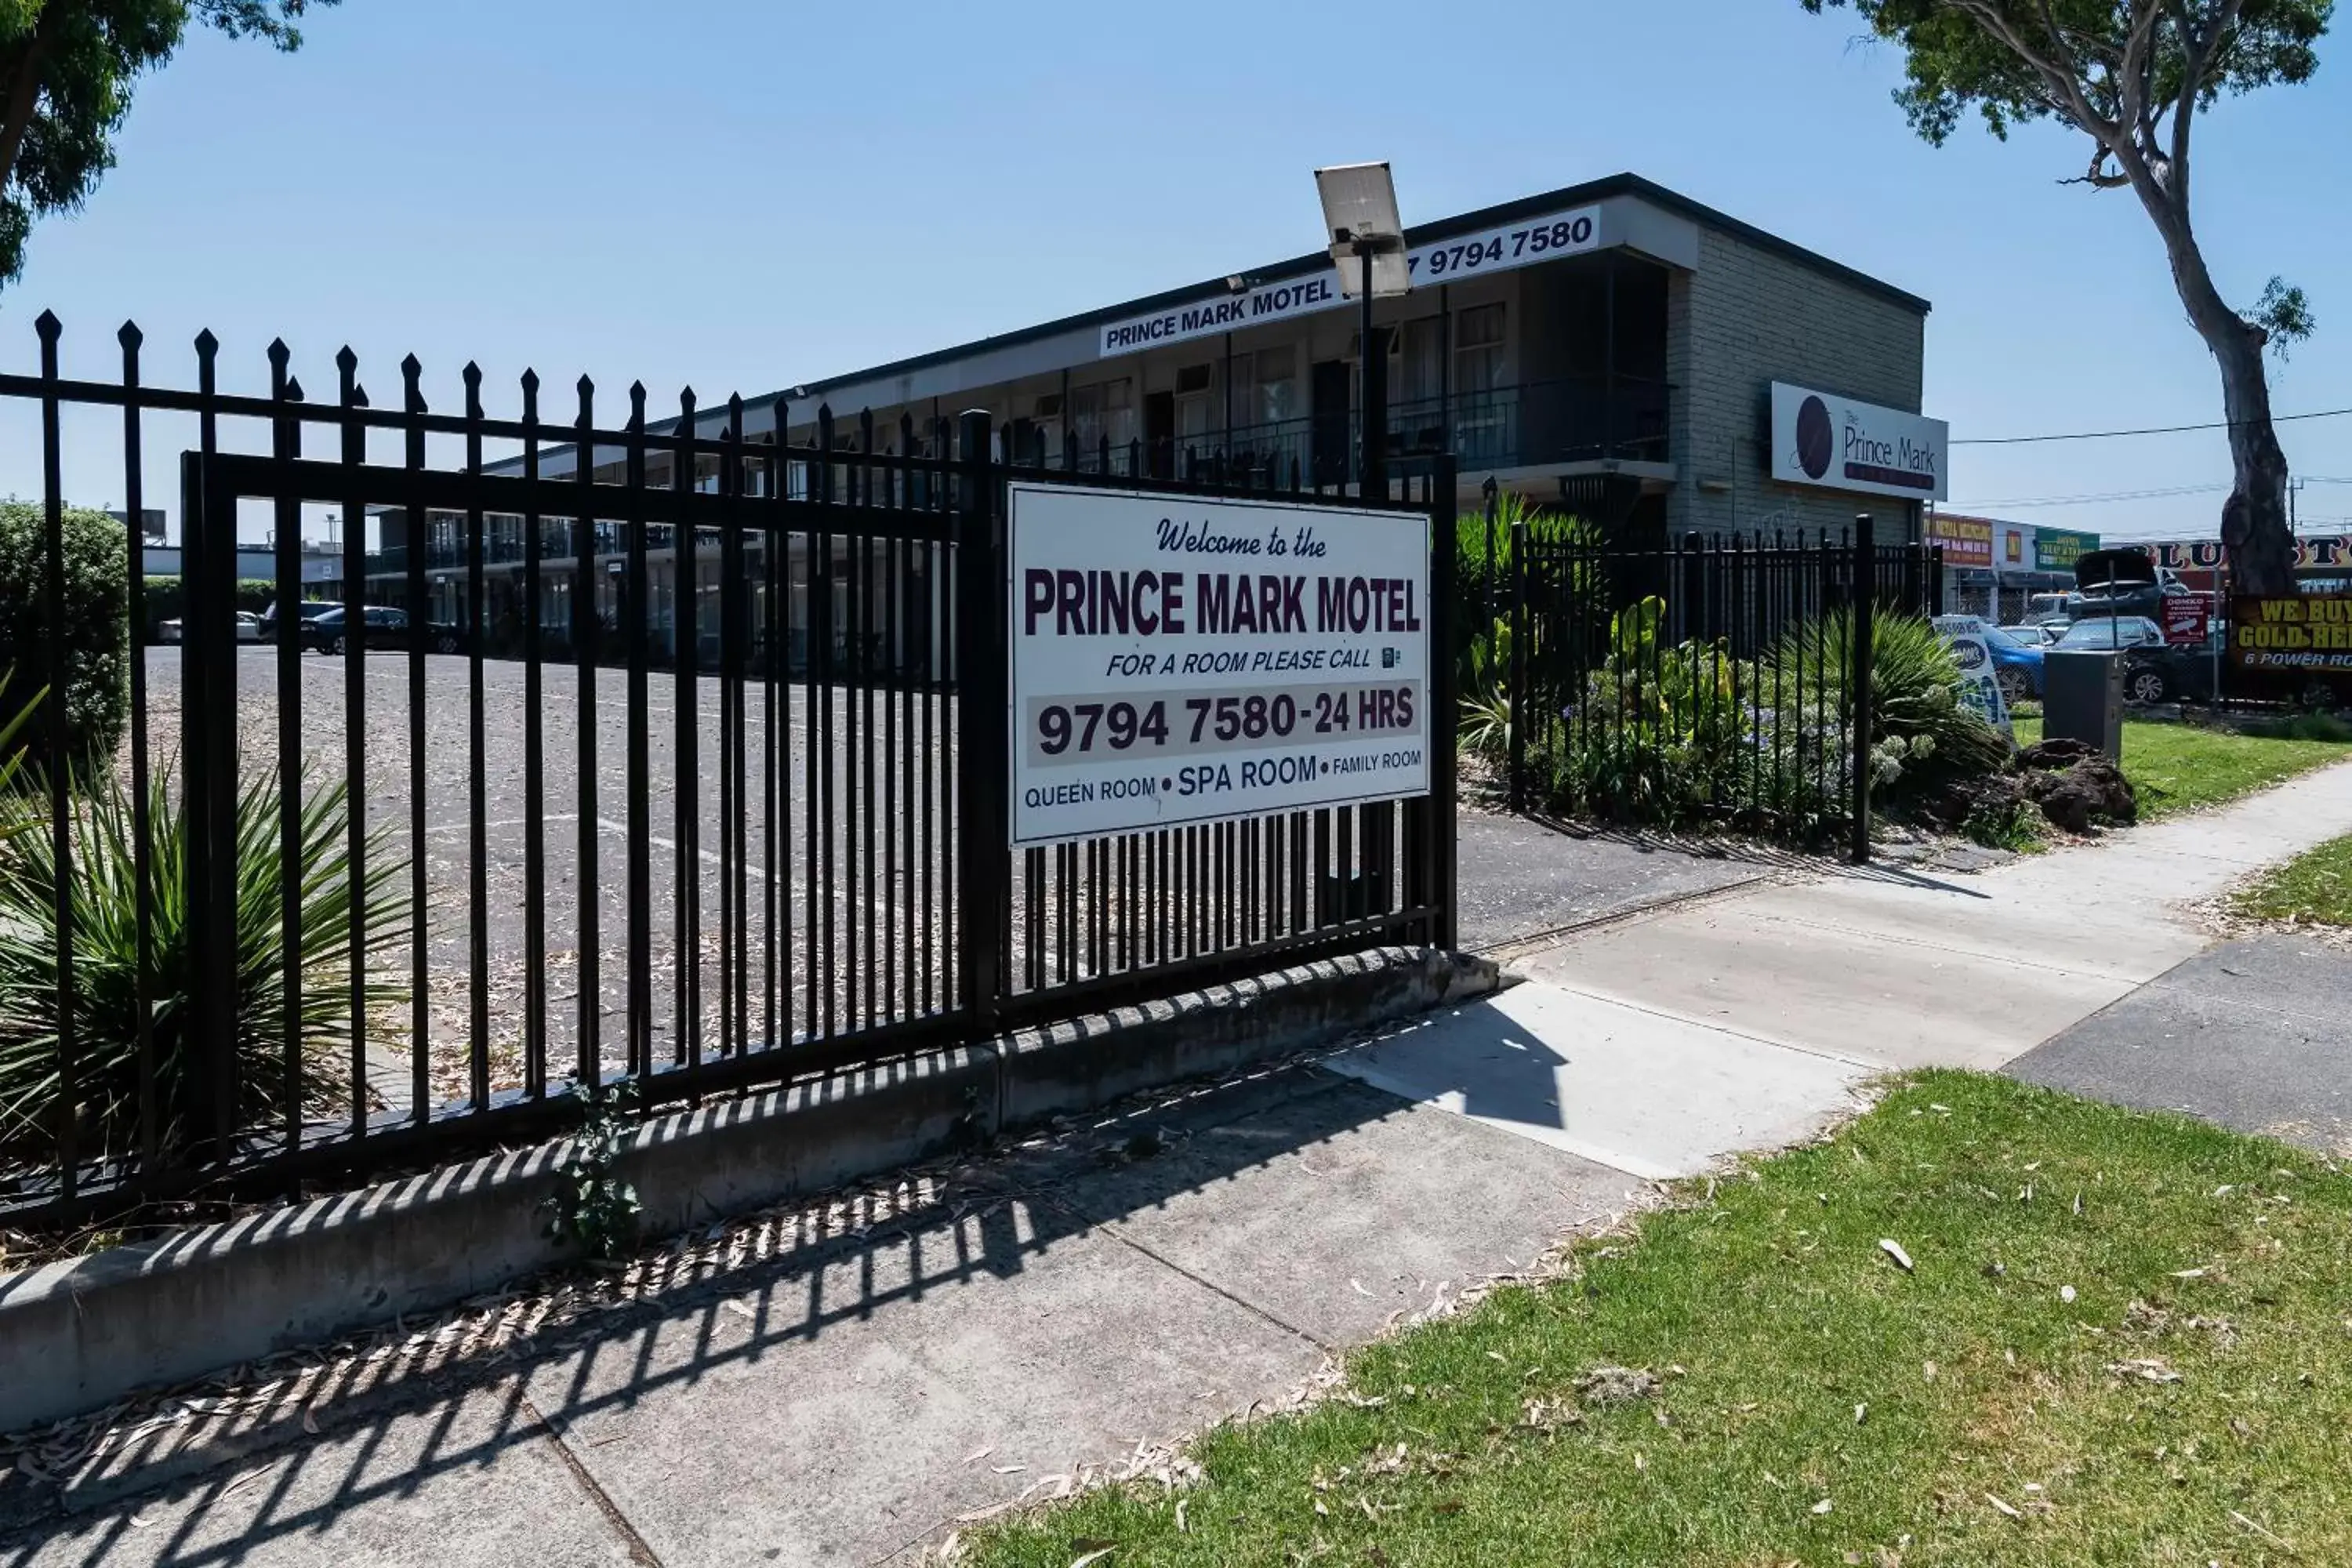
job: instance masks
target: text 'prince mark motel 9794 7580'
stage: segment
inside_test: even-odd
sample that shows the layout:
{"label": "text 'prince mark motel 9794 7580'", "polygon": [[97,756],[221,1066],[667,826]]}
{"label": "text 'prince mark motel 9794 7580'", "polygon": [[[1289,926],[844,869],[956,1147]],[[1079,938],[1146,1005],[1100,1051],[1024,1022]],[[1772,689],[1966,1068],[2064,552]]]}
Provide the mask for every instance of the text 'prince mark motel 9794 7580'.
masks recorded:
{"label": "text 'prince mark motel 9794 7580'", "polygon": [[1429,791],[1429,526],[1425,515],[1018,484],[1011,488],[1007,557],[1013,842],[1025,846],[1208,821],[1414,796]]}

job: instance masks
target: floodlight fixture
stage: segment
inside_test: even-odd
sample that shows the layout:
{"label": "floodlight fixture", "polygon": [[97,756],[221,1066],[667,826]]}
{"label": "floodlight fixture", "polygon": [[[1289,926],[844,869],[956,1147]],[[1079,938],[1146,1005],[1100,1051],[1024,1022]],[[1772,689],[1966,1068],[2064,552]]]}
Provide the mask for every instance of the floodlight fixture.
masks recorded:
{"label": "floodlight fixture", "polygon": [[1350,300],[1366,291],[1377,299],[1407,294],[1412,282],[1391,165],[1385,161],[1324,167],[1315,171],[1330,253],[1339,270],[1343,292]]}

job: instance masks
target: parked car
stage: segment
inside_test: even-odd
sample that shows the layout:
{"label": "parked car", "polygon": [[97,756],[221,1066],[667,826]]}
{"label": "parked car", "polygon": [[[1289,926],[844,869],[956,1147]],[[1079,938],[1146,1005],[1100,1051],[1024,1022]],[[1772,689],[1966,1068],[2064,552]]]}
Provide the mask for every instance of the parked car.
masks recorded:
{"label": "parked car", "polygon": [[2135,648],[2128,653],[2124,688],[2126,702],[2141,705],[2179,700],[2210,701],[2215,699],[2218,667],[2227,656],[2227,626],[2216,621],[2204,637],[2193,643]]}
{"label": "parked car", "polygon": [[2061,651],[2080,649],[2101,650],[2164,647],[2166,639],[2160,624],[2146,616],[2104,615],[2074,623],[2053,647]]}
{"label": "parked car", "polygon": [[2053,619],[1998,628],[2024,646],[2045,647],[2056,643],[2072,623],[2061,616]]}
{"label": "parked car", "polygon": [[[363,645],[369,648],[407,648],[411,639],[411,623],[405,610],[396,606],[364,605]],[[344,608],[331,605],[323,614],[304,618],[301,629],[304,646],[330,655],[339,655],[348,650],[350,639]],[[424,628],[425,645],[429,651],[447,654],[460,652],[464,647],[463,628],[451,624],[428,622]]]}
{"label": "parked car", "polygon": [[2192,592],[2175,571],[2157,564],[2151,553],[2141,546],[2084,552],[2076,563],[2077,588],[2065,598],[2065,614],[2077,623],[2091,617],[2111,616],[2146,617],[2161,624],[2165,617],[2164,600],[2191,595]]}
{"label": "parked car", "polygon": [[[297,613],[304,628],[301,637],[302,647],[311,646],[307,635],[308,624],[331,610],[339,611],[341,606],[332,600],[304,599],[297,601]],[[258,639],[275,642],[277,638],[278,606],[274,602],[265,606],[258,618]]]}
{"label": "parked car", "polygon": [[2039,639],[2020,639],[1974,615],[1958,614],[1935,616],[1931,625],[1944,637],[1972,637],[1981,639],[1995,668],[1994,674],[2005,700],[2011,704],[2042,694],[2042,650]]}
{"label": "parked car", "polygon": [[2026,625],[2037,626],[2055,623],[2063,626],[2071,620],[2066,609],[2068,595],[2061,592],[2032,594],[2027,600]]}
{"label": "parked car", "polygon": [[[265,633],[260,617],[250,612],[235,612],[236,639],[241,643],[265,641]],[[163,644],[178,645],[184,642],[184,629],[183,619],[174,617],[158,624],[155,639]]]}
{"label": "parked car", "polygon": [[1996,678],[2006,701],[2011,704],[2032,698],[2037,700],[2043,694],[2045,642],[2030,629],[1986,627],[1983,638],[1994,662]]}

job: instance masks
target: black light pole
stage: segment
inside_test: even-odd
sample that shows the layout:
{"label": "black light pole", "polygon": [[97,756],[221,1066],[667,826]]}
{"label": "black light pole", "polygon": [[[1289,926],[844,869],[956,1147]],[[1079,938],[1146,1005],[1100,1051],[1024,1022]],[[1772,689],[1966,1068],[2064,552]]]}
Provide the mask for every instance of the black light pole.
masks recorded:
{"label": "black light pole", "polygon": [[1360,500],[1385,496],[1385,355],[1379,353],[1374,338],[1372,279],[1374,245],[1360,238],[1354,247],[1360,264],[1360,399],[1361,424],[1359,479]]}
{"label": "black light pole", "polygon": [[1359,428],[1356,477],[1360,498],[1386,497],[1386,364],[1374,323],[1373,298],[1376,292],[1406,293],[1411,288],[1411,270],[1389,164],[1382,162],[1325,166],[1315,171],[1333,266],[1343,293],[1355,291],[1359,309],[1359,389],[1356,400]]}

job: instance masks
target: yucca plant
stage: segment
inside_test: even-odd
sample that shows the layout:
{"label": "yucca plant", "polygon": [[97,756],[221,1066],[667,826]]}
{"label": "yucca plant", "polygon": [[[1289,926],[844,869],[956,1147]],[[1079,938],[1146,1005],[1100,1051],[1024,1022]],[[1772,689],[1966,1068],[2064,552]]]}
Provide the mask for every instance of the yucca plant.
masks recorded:
{"label": "yucca plant", "polygon": [[[236,801],[235,825],[235,1106],[240,1128],[282,1121],[289,1106],[323,1110],[350,1048],[350,911],[354,896],[365,902],[363,971],[378,953],[407,941],[409,910],[400,885],[404,864],[382,852],[382,837],[371,837],[363,880],[354,888],[347,852],[348,797],[341,784],[303,795],[299,826],[299,1023],[304,1068],[289,1083],[282,1045],[288,958],[281,941],[280,801],[274,777],[249,781]],[[140,1134],[138,886],[131,795],[110,773],[84,794],[72,829],[72,1007],[78,1132],[83,1154],[119,1155],[138,1148]],[[0,858],[0,1162],[43,1158],[61,1126],[57,1023],[56,860],[47,834],[28,834]],[[150,792],[150,982],[158,1139],[165,1153],[184,1145],[198,1128],[209,1089],[191,1028],[187,826],[180,805],[163,786],[161,771]],[[362,998],[367,1012],[404,999],[404,987],[367,978]]]}
{"label": "yucca plant", "polygon": [[1498,617],[1471,645],[1467,679],[1459,703],[1459,748],[1471,754],[1500,757],[1509,752],[1511,727],[1511,624],[1507,618]]}
{"label": "yucca plant", "polygon": [[[1872,674],[1874,731],[1868,742],[1874,749],[1887,741],[1902,741],[1908,763],[1896,776],[1906,788],[1937,778],[1977,776],[2001,770],[2011,753],[2010,741],[1958,700],[1962,679],[1950,648],[1925,618],[1882,613],[1873,618]],[[1802,694],[1838,712],[1851,711],[1852,614],[1843,609],[1790,631],[1775,657],[1791,690],[1798,691],[1801,668]]]}
{"label": "yucca plant", "polygon": [[[37,819],[25,800],[17,780],[24,770],[25,750],[18,737],[46,697],[46,689],[36,694],[23,709],[0,722],[0,845],[33,827]],[[6,712],[6,693],[15,671],[0,668],[0,713]]]}

